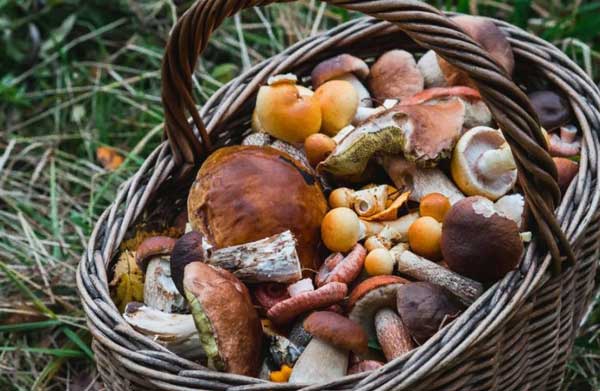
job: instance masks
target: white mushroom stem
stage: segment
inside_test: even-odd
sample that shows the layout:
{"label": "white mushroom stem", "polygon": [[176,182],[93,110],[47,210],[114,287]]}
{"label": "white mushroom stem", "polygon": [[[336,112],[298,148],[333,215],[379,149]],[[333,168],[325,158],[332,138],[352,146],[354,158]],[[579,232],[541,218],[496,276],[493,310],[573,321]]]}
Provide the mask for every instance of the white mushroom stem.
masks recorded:
{"label": "white mushroom stem", "polygon": [[455,295],[463,302],[468,305],[474,302],[484,291],[482,284],[478,282],[458,274],[431,261],[417,255],[408,250],[408,245],[403,243],[392,248],[390,252],[398,267],[398,272],[409,276],[421,281],[429,282],[443,287]]}
{"label": "white mushroom stem", "polygon": [[525,206],[525,201],[523,196],[518,193],[507,195],[502,197],[495,202],[494,206],[497,212],[510,219],[516,222],[519,227],[523,227],[523,221]]}
{"label": "white mushroom stem", "polygon": [[484,152],[478,160],[477,163],[477,170],[486,178],[495,178],[507,172],[517,168],[511,151],[508,145],[506,144],[498,149],[490,149]]}
{"label": "white mushroom stem", "polygon": [[360,216],[371,216],[386,209],[386,203],[388,199],[389,192],[388,191],[390,187],[387,185],[381,185],[353,192],[352,194],[353,200],[353,207],[356,213]]}
{"label": "white mushroom stem", "polygon": [[147,306],[167,313],[180,312],[187,308],[187,303],[176,287],[171,277],[170,266],[170,262],[168,258],[158,257],[151,260],[148,264],[145,275],[144,290],[144,301]]}
{"label": "white mushroom stem", "polygon": [[251,283],[268,282],[290,283],[297,281],[301,278],[301,265],[296,250],[296,243],[290,230],[283,233],[253,242],[219,249],[212,251],[207,263],[211,265],[220,267],[230,271],[242,281]]}
{"label": "white mushroom stem", "polygon": [[[364,121],[375,114],[380,113],[386,110],[391,108],[397,104],[398,104],[398,100],[392,99],[386,99],[382,105],[372,108],[371,106],[365,107],[359,106],[351,125],[356,125],[359,123]],[[340,141],[343,138],[339,138]]]}
{"label": "white mushroom stem", "polygon": [[436,168],[419,168],[414,164],[399,156],[387,156],[380,159],[380,162],[395,185],[401,191],[411,191],[409,199],[418,202],[424,196],[431,193],[440,193],[446,196],[452,205],[465,197],[461,191],[454,184],[442,171]]}
{"label": "white mushroom stem", "polygon": [[372,107],[372,103],[371,96],[369,92],[362,82],[352,73],[348,73],[341,76],[334,78],[337,80],[343,80],[349,82],[356,90],[359,97],[359,107],[369,108]]}
{"label": "white mushroom stem", "polygon": [[564,142],[568,143],[572,143],[576,141],[576,137],[578,132],[578,129],[574,126],[562,126],[560,130],[560,137]]}
{"label": "white mushroom stem", "polygon": [[395,220],[379,222],[359,220],[360,229],[359,240],[375,235],[384,245],[386,241],[391,241],[395,242],[407,240],[408,229],[412,224],[419,217],[417,211],[403,216]]}
{"label": "white mushroom stem", "polygon": [[297,296],[298,295],[304,292],[314,291],[314,286],[311,278],[307,278],[300,280],[288,286],[287,289],[290,296],[291,297]]}
{"label": "white mushroom stem", "polygon": [[294,366],[289,381],[291,383],[311,384],[314,383],[324,383],[335,380],[345,375],[348,367],[349,352],[329,344],[317,338],[313,337],[300,356]]}

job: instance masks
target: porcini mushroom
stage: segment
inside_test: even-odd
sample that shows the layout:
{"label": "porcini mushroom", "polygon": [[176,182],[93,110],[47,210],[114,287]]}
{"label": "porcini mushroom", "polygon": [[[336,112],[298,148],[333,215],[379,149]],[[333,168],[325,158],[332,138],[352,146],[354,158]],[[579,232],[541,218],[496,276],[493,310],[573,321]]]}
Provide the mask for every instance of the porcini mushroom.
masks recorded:
{"label": "porcini mushroom", "polygon": [[395,311],[389,308],[382,308],[375,315],[374,323],[378,341],[383,351],[386,360],[390,361],[414,349],[414,344],[408,328],[404,324],[402,320]]}
{"label": "porcini mushroom", "polygon": [[355,287],[349,296],[347,306],[349,314],[349,318],[361,325],[366,332],[370,340],[376,339],[376,331],[374,325],[374,319],[376,312],[383,307],[394,308],[396,300],[396,292],[400,286],[408,282],[408,281],[400,277],[391,275],[381,275],[379,276],[371,277],[363,281]]}
{"label": "porcini mushroom", "polygon": [[466,132],[459,140],[453,153],[451,164],[451,172],[453,180],[466,195],[480,195],[495,200],[499,198],[511,190],[517,181],[517,171],[515,161],[509,146],[500,131],[487,127],[476,127]]}
{"label": "porcini mushroom", "polygon": [[518,265],[523,251],[523,245],[519,232],[519,227],[515,221],[499,213],[490,200],[480,196],[473,196],[460,201],[453,206],[446,216],[442,232],[442,254],[450,269],[454,271],[477,281],[488,283],[497,281]]}
{"label": "porcini mushroom", "polygon": [[[452,20],[468,35],[485,49],[507,75],[511,78],[514,68],[515,61],[511,45],[503,31],[491,20],[480,17],[466,15],[452,16]],[[449,63],[443,58],[438,56],[438,62],[448,84],[452,86],[457,85],[461,85],[472,86],[473,84],[467,74]]]}
{"label": "porcini mushroom", "polygon": [[328,257],[323,264],[315,277],[315,284],[319,287],[333,281],[349,284],[355,280],[361,272],[365,259],[366,251],[362,245],[357,243],[350,252],[345,257],[338,253],[335,253]]}
{"label": "porcini mushroom", "polygon": [[309,315],[303,322],[304,329],[314,337],[320,339],[346,351],[351,351],[360,356],[368,353],[368,337],[360,325],[342,315],[328,311],[316,311]]}
{"label": "porcini mushroom", "polygon": [[411,96],[420,91],[423,90],[424,82],[423,76],[417,67],[415,60],[411,53],[403,50],[392,50],[382,54],[371,67],[371,73],[368,80],[369,89],[373,94],[375,98],[381,101],[391,98],[394,99],[402,99]]}
{"label": "porcini mushroom", "polygon": [[363,60],[348,54],[342,54],[324,61],[317,65],[313,70],[311,74],[311,79],[314,90],[324,83],[330,80],[343,80],[351,83],[355,89],[359,96],[360,106],[365,107],[371,107],[370,93],[360,81],[365,79],[369,74],[369,67]]}
{"label": "porcini mushroom", "polygon": [[260,87],[257,96],[255,111],[259,129],[289,143],[296,143],[303,142],[306,137],[319,131],[322,119],[320,106],[317,98],[310,95],[301,95],[296,86],[296,75],[286,75],[270,78],[267,86]]}
{"label": "porcini mushroom", "polygon": [[426,282],[412,282],[400,286],[397,290],[397,309],[403,323],[408,329],[411,335],[418,343],[423,344],[442,327],[457,317],[464,308],[453,296],[440,286]]}
{"label": "porcini mushroom", "polygon": [[550,135],[548,141],[550,154],[554,157],[573,157],[579,155],[581,150],[581,142],[577,137],[578,129],[574,126],[562,126],[559,133],[553,133]]}
{"label": "porcini mushroom", "polygon": [[528,94],[528,96],[543,128],[549,131],[556,129],[568,123],[572,115],[570,106],[564,98],[556,92],[548,90],[541,90]]}
{"label": "porcini mushroom", "polygon": [[206,159],[199,171],[188,196],[188,210],[192,227],[196,231],[202,233],[208,242],[217,248],[239,245],[262,239],[290,230],[296,241],[296,249],[303,269],[316,269],[320,261],[317,252],[320,241],[319,233],[321,222],[327,210],[327,203],[316,178],[289,155],[269,147],[243,146],[232,146],[218,149]]}
{"label": "porcini mushroom", "polygon": [[315,92],[315,97],[320,103],[322,120],[321,127],[321,131],[326,134],[332,136],[336,134],[343,128],[350,124],[355,116],[359,103],[359,97],[354,87],[349,82],[342,80],[331,80],[321,85]]}

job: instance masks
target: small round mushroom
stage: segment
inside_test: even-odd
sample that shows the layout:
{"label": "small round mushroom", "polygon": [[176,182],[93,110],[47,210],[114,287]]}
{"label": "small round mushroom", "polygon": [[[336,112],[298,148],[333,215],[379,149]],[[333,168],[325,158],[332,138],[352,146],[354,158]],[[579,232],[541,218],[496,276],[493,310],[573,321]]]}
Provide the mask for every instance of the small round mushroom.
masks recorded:
{"label": "small round mushroom", "polygon": [[330,210],[325,216],[321,225],[321,236],[325,245],[329,250],[339,252],[344,252],[348,251],[358,242],[360,233],[360,227],[359,220],[355,212],[345,207],[341,207]]}
{"label": "small round mushroom", "polygon": [[359,103],[359,97],[354,87],[349,82],[342,80],[331,80],[321,85],[315,92],[314,96],[319,102],[321,109],[321,118],[322,116],[321,128],[322,132],[330,136],[334,136],[343,128],[351,123],[356,113]]}
{"label": "small round mushroom", "polygon": [[321,161],[325,160],[330,153],[335,149],[336,144],[334,140],[330,137],[324,134],[320,133],[315,133],[306,138],[304,143],[304,147],[307,158],[309,162],[312,167],[316,167]]}
{"label": "small round mushroom", "polygon": [[331,282],[335,281],[349,284],[355,280],[359,275],[363,267],[365,261],[366,251],[362,245],[357,243],[346,257],[342,256],[338,253],[335,253],[328,257],[323,264],[315,277],[315,284],[319,287]]}
{"label": "small round mushroom", "polygon": [[424,343],[442,327],[457,317],[464,308],[457,299],[440,286],[426,282],[412,282],[400,286],[397,291],[397,309],[403,323],[408,329],[413,338],[420,344]]}
{"label": "small round mushroom", "polygon": [[372,276],[381,275],[391,275],[393,272],[395,262],[390,253],[387,249],[383,248],[376,248],[369,252],[365,260],[364,264],[365,270],[368,274]]}
{"label": "small round mushroom", "polygon": [[449,199],[444,195],[440,193],[430,193],[421,198],[419,205],[419,212],[421,216],[429,216],[435,219],[439,222],[443,222],[443,220],[447,212],[450,210],[451,206]]}
{"label": "small round mushroom", "polygon": [[558,157],[553,158],[556,165],[558,174],[558,182],[559,186],[564,193],[568,187],[573,179],[577,175],[579,168],[579,164],[572,160],[566,158]]}
{"label": "small round mushroom", "polygon": [[416,220],[410,227],[408,231],[408,239],[410,247],[413,252],[435,262],[441,260],[442,257],[441,248],[442,224],[434,218],[429,216],[424,216]]}
{"label": "small round mushroom", "polygon": [[454,181],[464,194],[471,195],[480,195],[495,200],[501,197],[512,189],[517,179],[517,170],[513,155],[501,132],[498,130],[487,127],[475,127],[466,132],[459,140],[454,150],[451,162],[451,173]]}
{"label": "small round mushroom", "polygon": [[423,90],[424,84],[423,76],[417,67],[415,60],[411,53],[403,50],[392,50],[383,54],[371,67],[371,74],[369,78],[368,83],[370,90],[376,99],[382,101],[386,99],[397,99],[401,100],[409,97]]}
{"label": "small round mushroom", "polygon": [[371,101],[369,92],[361,81],[365,79],[370,73],[368,66],[363,60],[348,54],[342,54],[324,61],[317,65],[311,73],[311,77],[313,88],[316,89],[324,83],[330,80],[343,80],[351,83],[359,96],[360,106],[365,107],[371,107]]}
{"label": "small round mushroom", "polygon": [[337,313],[328,311],[317,311],[309,315],[303,323],[304,329],[315,337],[344,350],[353,352],[359,355],[366,355],[368,351],[368,338],[365,332],[359,324]]}
{"label": "small round mushroom", "polygon": [[396,302],[396,293],[397,289],[408,281],[398,276],[388,275],[381,275],[379,276],[371,277],[363,281],[355,287],[348,298],[347,307],[350,319],[360,324],[367,333],[370,339],[376,339],[376,331],[374,325],[374,318],[377,311],[383,307],[393,308]]}
{"label": "small round mushroom", "polygon": [[310,135],[318,132],[321,127],[322,116],[318,99],[311,95],[301,95],[296,86],[296,77],[292,75],[288,77],[270,78],[267,86],[261,86],[258,92],[255,111],[256,115],[256,126],[265,132],[277,138],[290,143],[297,143],[302,142]]}
{"label": "small round mushroom", "polygon": [[551,131],[567,124],[571,118],[572,114],[570,106],[564,98],[556,92],[548,90],[543,90],[528,94],[530,100],[534,109],[538,116],[541,124],[546,130]]}
{"label": "small round mushroom", "polygon": [[442,233],[441,245],[443,257],[451,270],[478,281],[485,283],[495,282],[517,266],[523,252],[523,245],[519,231],[519,227],[515,221],[498,213],[493,202],[483,197],[473,196],[464,199],[455,204],[445,217]]}

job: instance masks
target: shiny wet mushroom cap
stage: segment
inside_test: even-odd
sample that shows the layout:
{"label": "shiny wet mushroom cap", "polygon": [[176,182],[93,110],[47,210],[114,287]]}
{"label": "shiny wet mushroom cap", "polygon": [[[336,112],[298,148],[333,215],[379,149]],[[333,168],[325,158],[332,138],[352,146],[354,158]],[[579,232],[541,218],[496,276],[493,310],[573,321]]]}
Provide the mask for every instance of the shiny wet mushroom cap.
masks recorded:
{"label": "shiny wet mushroom cap", "polygon": [[359,324],[337,313],[328,311],[317,311],[309,315],[304,321],[304,329],[315,337],[323,340],[335,346],[348,351],[352,351],[360,355],[368,353],[368,339],[366,334]]}
{"label": "shiny wet mushroom cap", "polygon": [[411,53],[403,50],[391,50],[380,56],[371,68],[371,73],[368,83],[370,90],[376,99],[383,101],[386,99],[396,99],[401,100],[409,97],[423,90],[424,84],[424,78],[418,68],[415,60]]}

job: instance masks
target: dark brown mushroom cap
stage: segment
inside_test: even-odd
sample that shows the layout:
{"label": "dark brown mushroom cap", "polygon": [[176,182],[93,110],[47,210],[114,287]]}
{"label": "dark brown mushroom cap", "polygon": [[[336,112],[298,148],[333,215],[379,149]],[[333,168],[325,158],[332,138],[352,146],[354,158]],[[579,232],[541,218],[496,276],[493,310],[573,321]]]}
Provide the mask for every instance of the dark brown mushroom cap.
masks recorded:
{"label": "dark brown mushroom cap", "polygon": [[549,131],[559,128],[559,127],[568,123],[571,117],[571,108],[567,101],[561,96],[555,92],[547,90],[533,92],[528,95],[535,111],[539,118],[541,126]]}
{"label": "dark brown mushroom cap", "polygon": [[208,252],[203,246],[203,237],[199,232],[191,231],[180,237],[175,243],[171,252],[170,263],[171,277],[178,291],[185,297],[185,294],[183,284],[185,267],[190,263],[195,262],[205,262],[208,258]]}
{"label": "dark brown mushroom cap", "polygon": [[368,352],[368,339],[367,335],[360,325],[353,321],[337,313],[328,311],[317,311],[309,315],[304,321],[303,325],[305,330],[314,336],[337,347],[363,355]]}
{"label": "dark brown mushroom cap", "polygon": [[348,54],[342,54],[328,59],[318,64],[313,70],[311,74],[312,86],[316,89],[322,84],[329,80],[334,79],[343,75],[350,73],[361,79],[366,78],[369,74],[369,67],[363,60]]}
{"label": "dark brown mushroom cap", "polygon": [[205,236],[208,242],[219,248],[242,244],[262,239],[288,230],[292,232],[297,241],[297,250],[303,268],[314,270],[318,268],[319,260],[317,252],[320,241],[320,224],[327,210],[327,204],[317,179],[299,163],[287,154],[269,147],[245,146],[232,146],[218,149],[204,162],[190,191],[188,198],[188,212],[192,228]]}
{"label": "dark brown mushroom cap", "polygon": [[371,67],[371,73],[368,82],[369,88],[374,97],[382,101],[386,99],[402,99],[410,97],[423,90],[424,86],[424,78],[418,68],[415,60],[411,53],[403,50],[392,50],[383,54]]}
{"label": "dark brown mushroom cap", "polygon": [[[188,301],[195,300],[201,306],[196,306],[195,302],[190,302],[197,328],[202,335],[202,330],[211,330],[218,349],[218,354],[224,364],[224,370],[231,373],[253,376],[257,376],[260,365],[260,356],[262,341],[262,326],[258,315],[252,303],[248,290],[244,284],[228,271],[199,262],[193,262],[185,266],[183,283]],[[198,314],[194,309],[200,309],[203,314]],[[201,327],[199,323],[200,318],[203,322]]]}
{"label": "dark brown mushroom cap", "polygon": [[446,215],[443,224],[441,244],[443,257],[450,269],[458,273],[481,282],[495,282],[518,265],[523,251],[523,246],[518,227],[516,222],[498,213],[489,199],[478,196],[472,196],[455,203]]}

